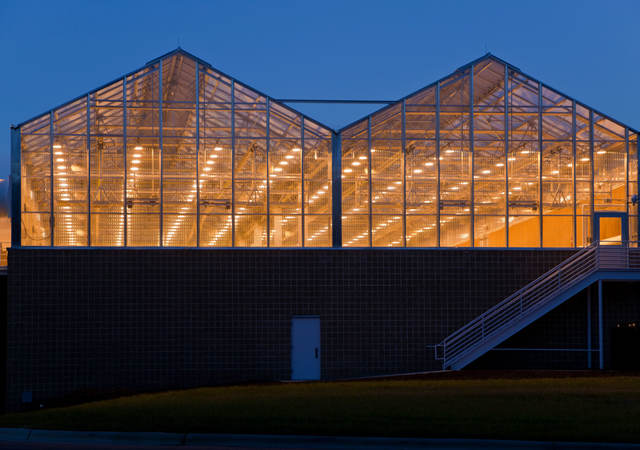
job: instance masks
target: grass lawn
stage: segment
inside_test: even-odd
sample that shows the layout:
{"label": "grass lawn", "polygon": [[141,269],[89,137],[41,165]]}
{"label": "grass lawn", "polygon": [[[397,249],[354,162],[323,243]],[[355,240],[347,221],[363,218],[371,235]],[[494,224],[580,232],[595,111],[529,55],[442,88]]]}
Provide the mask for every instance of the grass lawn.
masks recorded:
{"label": "grass lawn", "polygon": [[480,379],[413,379],[346,382],[296,383],[204,388],[139,395],[66,407],[0,416],[0,426],[57,429],[129,431],[346,435],[446,438],[483,438],[537,440],[640,442],[640,376],[570,377],[566,378]]}

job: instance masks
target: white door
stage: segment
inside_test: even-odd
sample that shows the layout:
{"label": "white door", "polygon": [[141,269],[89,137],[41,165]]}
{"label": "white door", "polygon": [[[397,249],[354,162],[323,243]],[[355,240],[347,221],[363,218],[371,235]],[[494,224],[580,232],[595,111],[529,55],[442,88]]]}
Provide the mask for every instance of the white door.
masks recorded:
{"label": "white door", "polygon": [[292,318],[292,328],[291,335],[292,341],[291,356],[292,380],[320,380],[320,318],[316,316],[297,316]]}

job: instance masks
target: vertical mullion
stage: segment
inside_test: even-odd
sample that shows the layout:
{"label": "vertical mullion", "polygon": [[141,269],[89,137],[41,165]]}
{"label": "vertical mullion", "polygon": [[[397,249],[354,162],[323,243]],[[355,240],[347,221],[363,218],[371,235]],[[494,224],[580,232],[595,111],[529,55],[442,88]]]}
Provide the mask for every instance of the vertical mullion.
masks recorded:
{"label": "vertical mullion", "polygon": [[123,77],[123,89],[122,93],[123,97],[123,154],[124,169],[123,192],[123,243],[125,247],[128,245],[127,235],[128,225],[127,226],[128,217],[127,204],[128,206],[127,193],[128,181],[127,158],[127,88],[126,77]]}
{"label": "vertical mullion", "polygon": [[406,232],[407,228],[406,224],[407,214],[406,183],[407,178],[406,173],[406,100],[403,98],[402,103],[401,119],[402,121],[402,132],[401,136],[402,142],[402,148],[403,162],[402,166],[403,186],[403,200],[402,233],[403,247],[407,247],[407,234]]}
{"label": "vertical mullion", "polygon": [[91,178],[91,148],[90,131],[91,127],[90,120],[91,122],[90,107],[90,94],[87,94],[86,101],[86,135],[87,157],[87,227],[87,246],[91,248]]}
{"label": "vertical mullion", "polygon": [[266,219],[267,247],[270,247],[271,243],[271,239],[270,230],[271,230],[270,223],[271,214],[270,213],[270,179],[269,175],[270,153],[270,98],[266,98],[266,175],[266,193],[267,197],[266,206],[266,212],[267,214]]}
{"label": "vertical mullion", "polygon": [[542,95],[542,84],[538,81],[538,145],[539,149],[538,154],[538,180],[539,190],[538,194],[539,206],[539,246],[543,248],[543,187],[542,183],[543,147],[543,132]]}
{"label": "vertical mullion", "polygon": [[629,135],[628,128],[625,127],[625,180],[625,199],[626,199],[625,203],[627,219],[627,229],[626,231],[628,235],[627,241],[630,241],[629,224],[629,212],[630,214],[629,205],[629,196],[630,192],[629,185]]}
{"label": "vertical mullion", "polygon": [[[636,173],[636,177],[635,181],[636,185],[636,195],[640,197],[640,155],[638,152],[638,145],[640,144],[639,139],[640,136],[634,132],[636,145],[635,151]],[[636,221],[636,239],[640,242],[640,204],[638,204],[636,211],[637,211],[636,216],[637,220]],[[637,246],[640,246],[638,243]]]}
{"label": "vertical mullion", "polygon": [[504,164],[505,170],[505,247],[509,247],[509,171],[509,134],[510,130],[509,125],[509,96],[510,92],[509,85],[509,70],[507,65],[505,63],[504,72],[504,134],[505,156],[505,160]]}
{"label": "vertical mullion", "polygon": [[577,130],[576,115],[576,103],[574,99],[572,102],[572,143],[573,163],[572,161],[573,183],[573,242],[574,240],[573,246],[577,248],[577,186],[576,177],[577,155],[577,149],[576,134]]}
{"label": "vertical mullion", "polygon": [[469,92],[470,98],[469,104],[470,108],[469,129],[469,148],[471,155],[471,176],[470,221],[470,247],[475,247],[475,204],[474,200],[475,194],[475,163],[474,140],[474,70],[475,66],[472,64],[470,68],[469,82],[470,84]]}
{"label": "vertical mullion", "polygon": [[160,162],[160,212],[159,235],[160,240],[159,243],[160,248],[164,246],[163,237],[163,208],[164,200],[163,193],[164,171],[163,133],[163,91],[162,87],[163,75],[163,61],[160,59],[158,75],[159,83],[159,140]]}
{"label": "vertical mullion", "polygon": [[301,174],[300,178],[301,182],[301,246],[305,248],[305,188],[304,157],[305,153],[304,132],[305,123],[304,122],[304,116],[301,116],[301,141],[300,145],[301,163]]}
{"label": "vertical mullion", "polygon": [[[640,143],[640,135],[634,132],[636,145],[635,151],[636,173],[636,177],[635,181],[636,185],[636,195],[640,197],[640,155],[638,152],[638,147]],[[640,242],[640,204],[638,204],[636,211],[636,239]],[[640,243],[636,245],[640,247]]]}
{"label": "vertical mullion", "polygon": [[590,219],[592,222],[591,226],[592,242],[600,237],[594,235],[595,225],[593,222],[595,219],[595,167],[594,150],[593,117],[593,111],[589,109],[589,148],[591,164],[590,183],[591,183],[590,190],[590,197],[591,217]]}
{"label": "vertical mullion", "polygon": [[332,210],[332,247],[341,249],[342,245],[342,173],[341,165],[342,161],[341,142],[341,135],[332,131],[331,148],[331,159],[332,163],[331,168]]}
{"label": "vertical mullion", "polygon": [[368,185],[369,183],[368,190],[368,225],[369,247],[373,247],[372,224],[372,150],[371,119],[370,115],[367,120],[368,120]]}
{"label": "vertical mullion", "polygon": [[200,81],[200,63],[196,63],[195,82],[196,110],[195,116],[196,128],[196,188],[196,247],[200,247],[200,177],[199,157],[200,145]]}
{"label": "vertical mullion", "polygon": [[54,140],[53,136],[53,132],[54,112],[50,110],[49,118],[50,122],[49,131],[49,148],[50,170],[50,246],[54,247],[54,233],[55,221],[54,214],[55,210],[54,205],[54,182],[53,159],[53,144]]}
{"label": "vertical mullion", "polygon": [[440,220],[441,214],[440,215],[441,197],[441,187],[440,178],[441,174],[440,153],[440,81],[438,81],[436,85],[436,136],[436,164],[437,168],[436,193],[436,223],[437,237],[436,246],[441,247],[441,224]]}
{"label": "vertical mullion", "polygon": [[235,155],[236,157],[235,147],[235,80],[231,80],[231,149],[232,153],[231,158],[231,195],[232,199],[231,204],[231,225],[232,235],[231,246],[235,248],[235,230],[236,226],[235,207]]}

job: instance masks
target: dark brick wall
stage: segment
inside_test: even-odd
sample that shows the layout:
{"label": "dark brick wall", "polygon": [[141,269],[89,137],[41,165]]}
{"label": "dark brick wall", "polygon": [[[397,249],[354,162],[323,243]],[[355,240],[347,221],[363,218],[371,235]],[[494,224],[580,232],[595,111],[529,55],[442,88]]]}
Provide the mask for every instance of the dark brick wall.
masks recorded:
{"label": "dark brick wall", "polygon": [[104,392],[116,389],[137,390],[175,388],[233,382],[290,378],[290,323],[293,315],[316,314],[322,318],[322,378],[330,379],[440,369],[440,364],[434,360],[432,346],[451,332],[570,255],[570,250],[388,250],[328,249],[316,250],[96,249],[15,249],[10,249],[8,318],[7,403],[11,409],[19,406],[22,391],[33,392],[33,403],[45,403],[75,394]]}

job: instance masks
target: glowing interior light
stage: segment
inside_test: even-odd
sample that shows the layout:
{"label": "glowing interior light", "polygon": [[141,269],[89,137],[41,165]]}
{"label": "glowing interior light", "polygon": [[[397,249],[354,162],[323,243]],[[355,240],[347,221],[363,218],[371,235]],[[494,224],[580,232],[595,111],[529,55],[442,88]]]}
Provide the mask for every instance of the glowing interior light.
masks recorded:
{"label": "glowing interior light", "polygon": [[458,186],[455,186],[451,187],[451,190],[459,190],[459,187]]}
{"label": "glowing interior light", "polygon": [[375,150],[377,149],[373,148],[371,149],[371,153],[373,153],[377,151]]}
{"label": "glowing interior light", "polygon": [[359,156],[359,159],[361,160],[365,160],[368,158],[365,156]]}
{"label": "glowing interior light", "polygon": [[58,151],[54,152],[54,155],[63,155],[63,152],[61,151]]}
{"label": "glowing interior light", "polygon": [[559,171],[558,170],[554,170],[551,172],[554,176],[555,175],[559,174]]}
{"label": "glowing interior light", "polygon": [[395,186],[389,186],[388,185],[387,190],[394,190],[396,189]]}
{"label": "glowing interior light", "polygon": [[357,161],[353,161],[355,162],[352,162],[352,166],[360,166],[361,164],[361,163]]}
{"label": "glowing interior light", "polygon": [[53,147],[55,149],[59,149],[63,147],[59,144],[54,144]]}
{"label": "glowing interior light", "polygon": [[141,156],[141,154],[137,154],[138,153],[131,155],[135,158],[140,158]]}
{"label": "glowing interior light", "polygon": [[276,172],[281,172],[283,169],[281,167],[277,167],[273,170]]}
{"label": "glowing interior light", "polygon": [[451,149],[448,149],[444,152],[447,153],[454,153],[455,150]]}
{"label": "glowing interior light", "polygon": [[512,188],[514,191],[520,191],[521,189],[521,187],[517,186],[516,186]]}
{"label": "glowing interior light", "polygon": [[584,162],[588,162],[591,160],[587,157],[584,157],[580,159],[580,161]]}
{"label": "glowing interior light", "polygon": [[140,162],[141,161],[137,159],[133,159],[132,162],[132,164],[139,164]]}
{"label": "glowing interior light", "polygon": [[604,150],[600,150],[596,152],[597,154],[602,155],[600,154],[604,154],[607,152]]}
{"label": "glowing interior light", "polygon": [[529,154],[529,151],[527,150],[523,150],[519,153],[524,154]]}
{"label": "glowing interior light", "polygon": [[137,167],[132,167],[131,170],[133,171],[137,171],[140,169]]}
{"label": "glowing interior light", "polygon": [[215,164],[214,161],[208,160],[206,163],[206,164],[211,165]]}
{"label": "glowing interior light", "polygon": [[414,169],[413,173],[418,174],[422,173],[423,172],[422,169]]}
{"label": "glowing interior light", "polygon": [[141,146],[136,146],[135,145],[134,150],[140,151],[143,150],[143,147]]}
{"label": "glowing interior light", "polygon": [[214,146],[214,151],[219,151],[223,150],[222,147],[218,146],[216,146],[215,148]]}
{"label": "glowing interior light", "polygon": [[211,167],[205,167],[203,170],[208,172],[212,170]]}
{"label": "glowing interior light", "polygon": [[424,164],[426,167],[430,167],[434,165],[434,163],[432,162],[427,162]]}
{"label": "glowing interior light", "polygon": [[67,167],[63,165],[59,165],[61,166],[57,166],[58,169],[63,170]]}
{"label": "glowing interior light", "polygon": [[283,165],[288,165],[288,162],[286,161],[280,161],[280,163],[278,164]]}
{"label": "glowing interior light", "polygon": [[64,162],[64,158],[58,158],[57,157],[56,162]]}
{"label": "glowing interior light", "polygon": [[482,174],[490,174],[491,172],[490,170],[486,169],[482,171]]}
{"label": "glowing interior light", "polygon": [[497,162],[496,167],[503,167],[504,165],[504,163],[498,163]]}
{"label": "glowing interior light", "polygon": [[352,173],[352,169],[351,168],[347,168],[343,171],[346,173]]}

